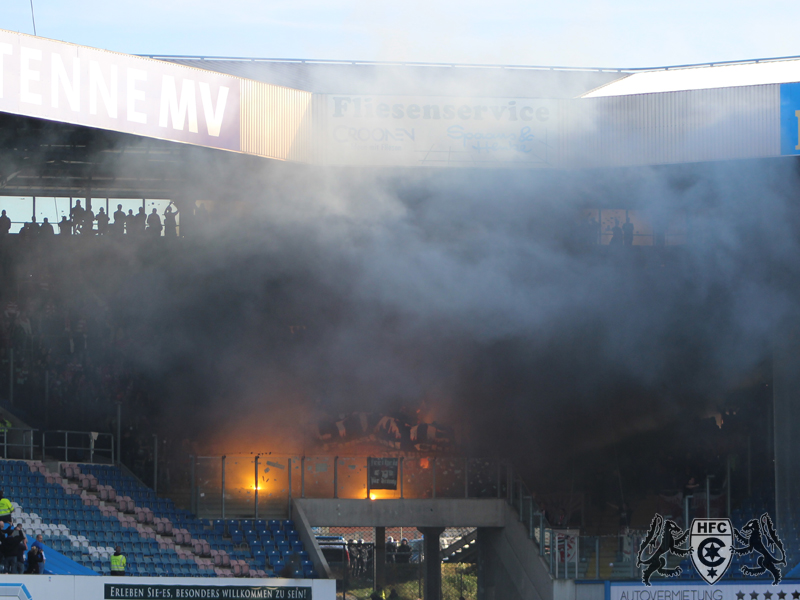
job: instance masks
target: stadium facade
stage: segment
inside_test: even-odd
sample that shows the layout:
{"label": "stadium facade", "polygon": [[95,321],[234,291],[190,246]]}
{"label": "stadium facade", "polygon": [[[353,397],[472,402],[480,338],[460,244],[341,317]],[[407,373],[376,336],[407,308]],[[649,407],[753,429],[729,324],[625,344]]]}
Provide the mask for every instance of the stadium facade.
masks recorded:
{"label": "stadium facade", "polygon": [[331,166],[581,168],[662,164],[785,156],[798,154],[799,58],[641,70],[585,70],[505,66],[407,65],[187,57],[145,57],[120,54],[5,31],[0,34],[0,54],[3,72],[0,107],[4,113],[304,164]]}

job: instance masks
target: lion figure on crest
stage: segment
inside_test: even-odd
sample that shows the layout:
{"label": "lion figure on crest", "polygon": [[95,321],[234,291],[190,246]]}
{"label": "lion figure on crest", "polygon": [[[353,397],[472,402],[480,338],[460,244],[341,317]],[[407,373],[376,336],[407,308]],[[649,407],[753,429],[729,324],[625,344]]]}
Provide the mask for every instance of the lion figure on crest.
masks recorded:
{"label": "lion figure on crest", "polygon": [[[681,557],[689,556],[692,551],[691,547],[687,549],[680,547],[686,542],[691,530],[683,531],[675,522],[669,519],[665,519],[657,513],[651,522],[649,529],[645,537],[641,542],[637,556],[636,566],[640,568],[644,567],[642,574],[642,581],[646,586],[650,586],[650,578],[654,573],[666,577],[678,577],[682,572],[681,567],[667,568],[667,556],[671,553]],[[650,553],[649,557],[645,558],[645,553]]]}

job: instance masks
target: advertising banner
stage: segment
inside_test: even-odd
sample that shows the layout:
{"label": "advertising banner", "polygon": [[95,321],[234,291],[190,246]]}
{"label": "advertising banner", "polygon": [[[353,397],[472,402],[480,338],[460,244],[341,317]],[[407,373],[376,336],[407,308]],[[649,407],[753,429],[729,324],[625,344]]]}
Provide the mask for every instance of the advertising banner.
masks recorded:
{"label": "advertising banner", "polygon": [[780,100],[781,104],[780,113],[780,119],[781,155],[795,155],[800,154],[800,83],[788,83],[780,85]]}
{"label": "advertising banner", "polygon": [[767,600],[790,599],[797,596],[800,591],[800,585],[796,582],[784,582],[774,586],[768,581],[755,582],[751,580],[725,581],[711,585],[696,582],[688,583],[658,583],[654,581],[651,586],[646,586],[641,583],[619,583],[611,582],[607,589],[607,600]]}
{"label": "advertising banner", "polygon": [[240,151],[240,79],[230,76],[155,60],[111,52],[0,30],[0,111],[10,113],[162,139],[236,151]]}
{"label": "advertising banner", "polygon": [[474,98],[407,96],[360,96],[328,95],[325,132],[329,163],[343,165],[397,166],[481,166],[516,165],[528,167],[553,167],[557,119],[557,103],[551,100],[516,98]]}
{"label": "advertising banner", "polygon": [[335,580],[293,580],[271,579],[221,580],[202,578],[93,577],[75,576],[46,576],[21,576],[17,577],[3,576],[0,580],[0,597],[24,600],[107,600],[129,598],[152,599],[220,599],[243,600],[257,599],[280,600],[335,600]]}
{"label": "advertising banner", "polygon": [[397,490],[398,480],[398,458],[373,458],[368,458],[369,488],[377,490]]}

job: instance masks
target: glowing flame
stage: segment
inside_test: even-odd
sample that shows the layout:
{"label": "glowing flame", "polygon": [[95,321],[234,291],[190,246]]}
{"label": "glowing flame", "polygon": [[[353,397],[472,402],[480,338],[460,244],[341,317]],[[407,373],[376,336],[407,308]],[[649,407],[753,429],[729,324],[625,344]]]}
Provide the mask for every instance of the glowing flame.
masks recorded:
{"label": "glowing flame", "polygon": [[370,493],[370,500],[374,500],[378,497],[377,496],[374,492],[372,493]]}

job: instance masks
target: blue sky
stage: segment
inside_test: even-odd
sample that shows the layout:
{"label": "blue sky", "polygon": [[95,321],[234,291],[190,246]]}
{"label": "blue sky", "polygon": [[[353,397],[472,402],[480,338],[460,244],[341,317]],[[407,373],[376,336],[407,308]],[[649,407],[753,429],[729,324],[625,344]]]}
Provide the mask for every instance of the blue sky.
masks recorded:
{"label": "blue sky", "polygon": [[[468,0],[345,1],[329,0],[34,0],[37,30],[41,36],[127,53],[141,53],[369,60],[392,60],[612,67],[655,66],[800,54],[797,26],[800,21],[800,3],[787,1],[695,0],[564,0],[560,1],[510,0],[499,2]],[[0,28],[32,33],[30,0],[1,0]]]}

